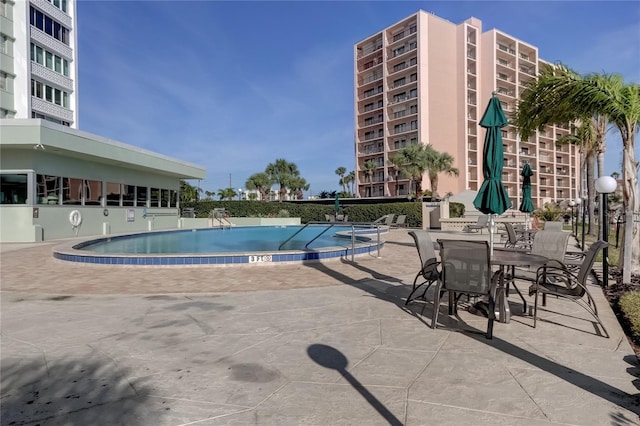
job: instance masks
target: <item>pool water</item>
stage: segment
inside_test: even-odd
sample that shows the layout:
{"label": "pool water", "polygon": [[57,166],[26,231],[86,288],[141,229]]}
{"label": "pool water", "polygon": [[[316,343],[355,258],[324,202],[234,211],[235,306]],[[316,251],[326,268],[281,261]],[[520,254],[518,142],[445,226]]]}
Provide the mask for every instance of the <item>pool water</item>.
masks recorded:
{"label": "pool water", "polygon": [[[174,254],[197,253],[219,253],[272,252],[282,250],[300,250],[339,246],[344,247],[351,246],[351,226],[334,226],[329,229],[321,236],[306,247],[307,243],[327,229],[326,225],[315,225],[304,228],[300,226],[272,227],[238,227],[222,229],[216,228],[182,231],[173,231],[115,237],[101,239],[75,247],[80,250],[104,254]],[[299,231],[297,235],[280,248],[281,244]],[[364,233],[368,229],[356,229],[356,233]]]}

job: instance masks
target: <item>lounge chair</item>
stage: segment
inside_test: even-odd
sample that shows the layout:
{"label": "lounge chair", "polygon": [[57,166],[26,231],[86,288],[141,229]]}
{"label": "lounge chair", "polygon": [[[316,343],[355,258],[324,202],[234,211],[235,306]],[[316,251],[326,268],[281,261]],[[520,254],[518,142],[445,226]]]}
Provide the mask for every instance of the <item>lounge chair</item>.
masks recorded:
{"label": "lounge chair", "polygon": [[[413,239],[418,252],[421,265],[421,269],[417,274],[413,282],[412,290],[406,300],[405,305],[409,304],[413,300],[417,298],[424,299],[426,293],[430,286],[439,279],[440,275],[439,267],[440,263],[437,258],[433,244],[428,232],[423,230],[411,231],[408,233]],[[417,290],[426,284],[421,296],[414,297]],[[419,284],[417,284],[420,278],[424,280]]]}
{"label": "lounge chair", "polygon": [[392,228],[406,227],[406,215],[398,215],[396,219],[391,225]]}
{"label": "lounge chair", "polygon": [[484,229],[488,229],[488,216],[486,215],[480,215],[482,216],[478,216],[477,223],[474,225],[467,225],[466,229],[468,233],[469,232],[476,232],[480,231],[481,234]]}
{"label": "lounge chair", "polygon": [[544,267],[538,268],[536,280],[534,284],[529,287],[530,295],[536,295],[534,306],[534,327],[536,326],[537,314],[538,295],[541,294],[543,299],[542,304],[546,306],[546,295],[550,295],[571,300],[578,304],[593,316],[602,329],[608,339],[609,335],[598,315],[597,307],[593,298],[590,294],[587,288],[587,280],[599,251],[608,246],[606,242],[599,240],[591,245],[585,255],[584,260],[577,274],[573,272],[565,265],[561,262],[555,261],[549,264]]}
{"label": "lounge chair", "polygon": [[391,226],[392,223],[395,216],[395,214],[391,213],[393,214],[389,214],[382,216],[374,221],[373,224],[383,224],[387,226]]}
{"label": "lounge chair", "polygon": [[507,233],[507,239],[504,246],[505,248],[519,250],[531,250],[531,241],[527,238],[521,235],[519,236],[514,227],[511,223],[505,222],[503,224]]}
{"label": "lounge chair", "polygon": [[463,294],[482,296],[487,296],[488,300],[487,314],[488,318],[488,323],[486,335],[488,339],[492,339],[493,325],[495,318],[495,288],[502,276],[500,272],[493,274],[490,263],[490,251],[488,242],[482,241],[438,240],[440,247],[441,265],[442,271],[434,295],[434,309],[432,321],[432,328],[436,329],[439,310],[441,290],[449,292],[449,315],[456,314],[458,298]]}

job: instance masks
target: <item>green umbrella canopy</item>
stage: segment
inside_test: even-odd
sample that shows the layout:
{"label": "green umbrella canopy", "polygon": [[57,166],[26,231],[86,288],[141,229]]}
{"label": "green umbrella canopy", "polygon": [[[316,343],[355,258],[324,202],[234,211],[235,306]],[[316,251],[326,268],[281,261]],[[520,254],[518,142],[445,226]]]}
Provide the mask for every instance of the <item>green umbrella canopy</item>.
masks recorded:
{"label": "green umbrella canopy", "polygon": [[503,157],[503,152],[501,128],[507,125],[508,121],[503,111],[499,99],[493,95],[479,124],[486,129],[483,153],[483,171],[484,181],[474,201],[474,206],[480,211],[485,214],[501,214],[511,207],[511,201],[502,183]]}
{"label": "green umbrella canopy", "polygon": [[340,209],[339,197],[336,193],[334,204],[334,210],[337,214]]}
{"label": "green umbrella canopy", "polygon": [[531,176],[533,175],[533,171],[528,163],[525,163],[520,174],[523,176],[522,191],[522,199],[521,203],[519,207],[519,211],[527,213],[533,212],[535,208],[532,202],[531,193]]}

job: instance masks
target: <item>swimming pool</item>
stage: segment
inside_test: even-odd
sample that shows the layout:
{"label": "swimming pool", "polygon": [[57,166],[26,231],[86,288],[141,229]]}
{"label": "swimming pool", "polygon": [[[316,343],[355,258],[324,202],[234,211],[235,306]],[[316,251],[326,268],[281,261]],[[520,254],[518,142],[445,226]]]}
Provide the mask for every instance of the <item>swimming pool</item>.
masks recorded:
{"label": "swimming pool", "polygon": [[89,239],[79,243],[65,244],[54,248],[54,257],[61,260],[85,263],[129,265],[222,265],[312,261],[378,252],[383,242],[380,235],[388,230],[366,226],[313,224],[305,226],[269,226],[195,229],[191,230],[164,231]]}

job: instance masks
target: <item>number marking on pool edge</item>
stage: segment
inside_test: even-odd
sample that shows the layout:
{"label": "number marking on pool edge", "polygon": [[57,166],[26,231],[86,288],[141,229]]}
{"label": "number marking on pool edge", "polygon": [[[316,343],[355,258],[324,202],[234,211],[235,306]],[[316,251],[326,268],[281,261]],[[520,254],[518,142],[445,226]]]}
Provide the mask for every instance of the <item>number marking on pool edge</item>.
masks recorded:
{"label": "number marking on pool edge", "polygon": [[249,258],[249,263],[257,263],[272,262],[272,256],[270,255],[250,255]]}

